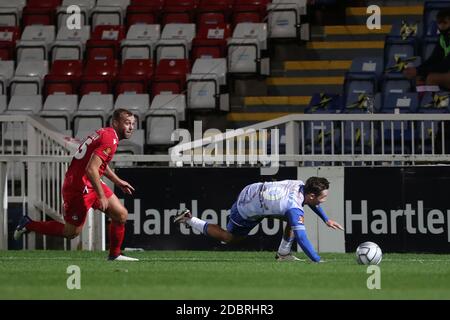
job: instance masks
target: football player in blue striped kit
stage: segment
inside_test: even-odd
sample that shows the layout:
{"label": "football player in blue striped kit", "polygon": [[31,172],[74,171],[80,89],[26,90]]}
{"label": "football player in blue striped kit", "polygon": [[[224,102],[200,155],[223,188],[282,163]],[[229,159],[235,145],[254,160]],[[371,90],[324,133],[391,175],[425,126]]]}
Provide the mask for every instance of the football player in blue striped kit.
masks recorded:
{"label": "football player in blue striped kit", "polygon": [[298,180],[287,180],[275,182],[254,183],[247,186],[240,192],[237,201],[233,204],[226,230],[222,229],[219,225],[212,224],[193,216],[189,210],[185,209],[175,216],[174,223],[183,223],[204,234],[226,243],[235,243],[246,237],[254,227],[258,225],[265,217],[272,217],[285,220],[289,223],[286,228],[276,256],[278,261],[292,261],[300,260],[291,254],[291,247],[295,239],[306,255],[314,262],[320,262],[321,259],[308,239],[304,223],[304,205],[308,205],[323,221],[329,228],[344,230],[341,225],[327,217],[320,204],[326,201],[328,195],[329,183],[326,178],[312,177],[305,182]]}

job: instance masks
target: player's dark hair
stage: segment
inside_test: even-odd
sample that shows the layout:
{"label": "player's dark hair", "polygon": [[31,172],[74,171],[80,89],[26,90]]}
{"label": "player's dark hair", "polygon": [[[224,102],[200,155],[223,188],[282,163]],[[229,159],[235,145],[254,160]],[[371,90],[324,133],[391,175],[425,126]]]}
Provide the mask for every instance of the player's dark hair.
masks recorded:
{"label": "player's dark hair", "polygon": [[438,11],[440,12],[437,13],[436,20],[437,22],[442,21],[446,19],[450,19],[450,7],[446,8],[444,8]]}
{"label": "player's dark hair", "polygon": [[329,182],[326,178],[318,177],[310,177],[306,182],[305,184],[304,191],[305,194],[313,194],[317,196],[319,196],[323,190],[325,190],[329,189]]}
{"label": "player's dark hair", "polygon": [[114,111],[112,116],[112,120],[120,121],[120,119],[123,113],[126,117],[133,116],[133,113],[126,109],[120,108]]}

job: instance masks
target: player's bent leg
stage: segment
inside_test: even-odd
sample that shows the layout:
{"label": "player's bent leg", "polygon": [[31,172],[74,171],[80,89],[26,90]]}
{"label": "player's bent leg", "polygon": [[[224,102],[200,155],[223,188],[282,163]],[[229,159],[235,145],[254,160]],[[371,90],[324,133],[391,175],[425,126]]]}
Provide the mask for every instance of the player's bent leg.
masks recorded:
{"label": "player's bent leg", "polygon": [[275,258],[278,261],[297,261],[301,260],[299,259],[293,255],[292,256],[291,249],[292,245],[295,239],[294,233],[291,228],[289,224],[285,228],[282,239],[277,252]]}
{"label": "player's bent leg", "polygon": [[70,239],[73,239],[79,236],[80,233],[82,232],[83,226],[76,226],[66,222],[64,225],[63,233],[63,237]]}
{"label": "player's bent leg", "polygon": [[210,224],[203,220],[193,216],[189,209],[183,209],[177,214],[173,217],[173,222],[179,224],[183,223],[197,231],[209,236],[217,240],[227,243],[234,243],[238,242],[244,238],[244,237],[237,236],[223,229],[217,224]]}
{"label": "player's bent leg", "polygon": [[27,216],[21,217],[21,219],[15,230],[14,235],[14,240],[19,240],[23,234],[30,232],[35,232],[42,235],[53,236],[64,237],[64,224],[57,221],[34,221]]}
{"label": "player's bent leg", "polygon": [[128,214],[127,210],[119,200],[115,194],[112,194],[108,199],[108,208],[105,213],[112,219],[110,226],[109,232],[110,236],[110,248],[108,260],[117,261],[140,261],[137,259],[125,256],[121,254],[121,247],[123,242],[125,231],[125,224],[127,220]]}

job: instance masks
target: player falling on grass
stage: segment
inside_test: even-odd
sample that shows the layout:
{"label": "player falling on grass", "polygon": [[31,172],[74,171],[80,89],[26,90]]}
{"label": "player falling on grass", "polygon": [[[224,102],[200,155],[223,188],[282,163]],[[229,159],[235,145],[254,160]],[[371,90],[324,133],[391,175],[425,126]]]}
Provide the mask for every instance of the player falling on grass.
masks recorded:
{"label": "player falling on grass", "polygon": [[134,188],[127,182],[121,179],[109,168],[108,163],[112,160],[120,140],[130,138],[134,129],[135,117],[131,112],[125,109],[115,109],[112,118],[112,127],[101,128],[87,137],[79,147],[72,160],[65,177],[62,192],[64,203],[64,216],[65,224],[55,221],[33,221],[28,216],[24,216],[17,227],[13,237],[17,240],[24,234],[31,231],[40,234],[51,236],[57,236],[72,239],[78,236],[82,230],[88,213],[92,209],[98,209],[111,218],[110,231],[110,243],[109,260],[122,261],[135,261],[139,260],[121,255],[121,246],[123,241],[128,212],[117,197],[101,179],[104,175],[125,193],[132,194]]}
{"label": "player falling on grass", "polygon": [[330,228],[344,230],[341,225],[327,217],[320,204],[326,201],[328,195],[329,183],[327,179],[319,177],[311,177],[304,183],[299,180],[287,180],[276,182],[255,183],[247,186],[241,191],[236,202],[232,206],[229,220],[226,231],[218,225],[208,223],[192,215],[188,209],[183,210],[175,216],[174,222],[183,223],[204,234],[226,243],[235,243],[246,237],[252,229],[260,223],[265,217],[272,217],[287,220],[289,224],[286,228],[276,256],[278,261],[289,261],[300,260],[291,254],[291,247],[295,239],[310,259],[315,262],[320,262],[321,258],[315,251],[307,236],[304,221],[304,213],[303,206],[308,205]]}

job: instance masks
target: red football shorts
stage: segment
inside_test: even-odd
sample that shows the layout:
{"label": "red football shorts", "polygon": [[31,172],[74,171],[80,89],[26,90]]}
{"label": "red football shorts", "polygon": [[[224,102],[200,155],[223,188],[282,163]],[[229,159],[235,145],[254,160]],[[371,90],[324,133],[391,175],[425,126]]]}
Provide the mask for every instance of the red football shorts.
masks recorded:
{"label": "red football shorts", "polygon": [[[64,190],[64,187],[62,191],[64,206],[64,219],[66,222],[76,226],[80,226],[84,225],[87,215],[87,214],[91,208],[96,209],[98,208],[98,198],[96,193],[93,188],[87,188],[87,193],[83,193]],[[110,188],[105,184],[101,183],[106,198],[110,198],[113,194]]]}

